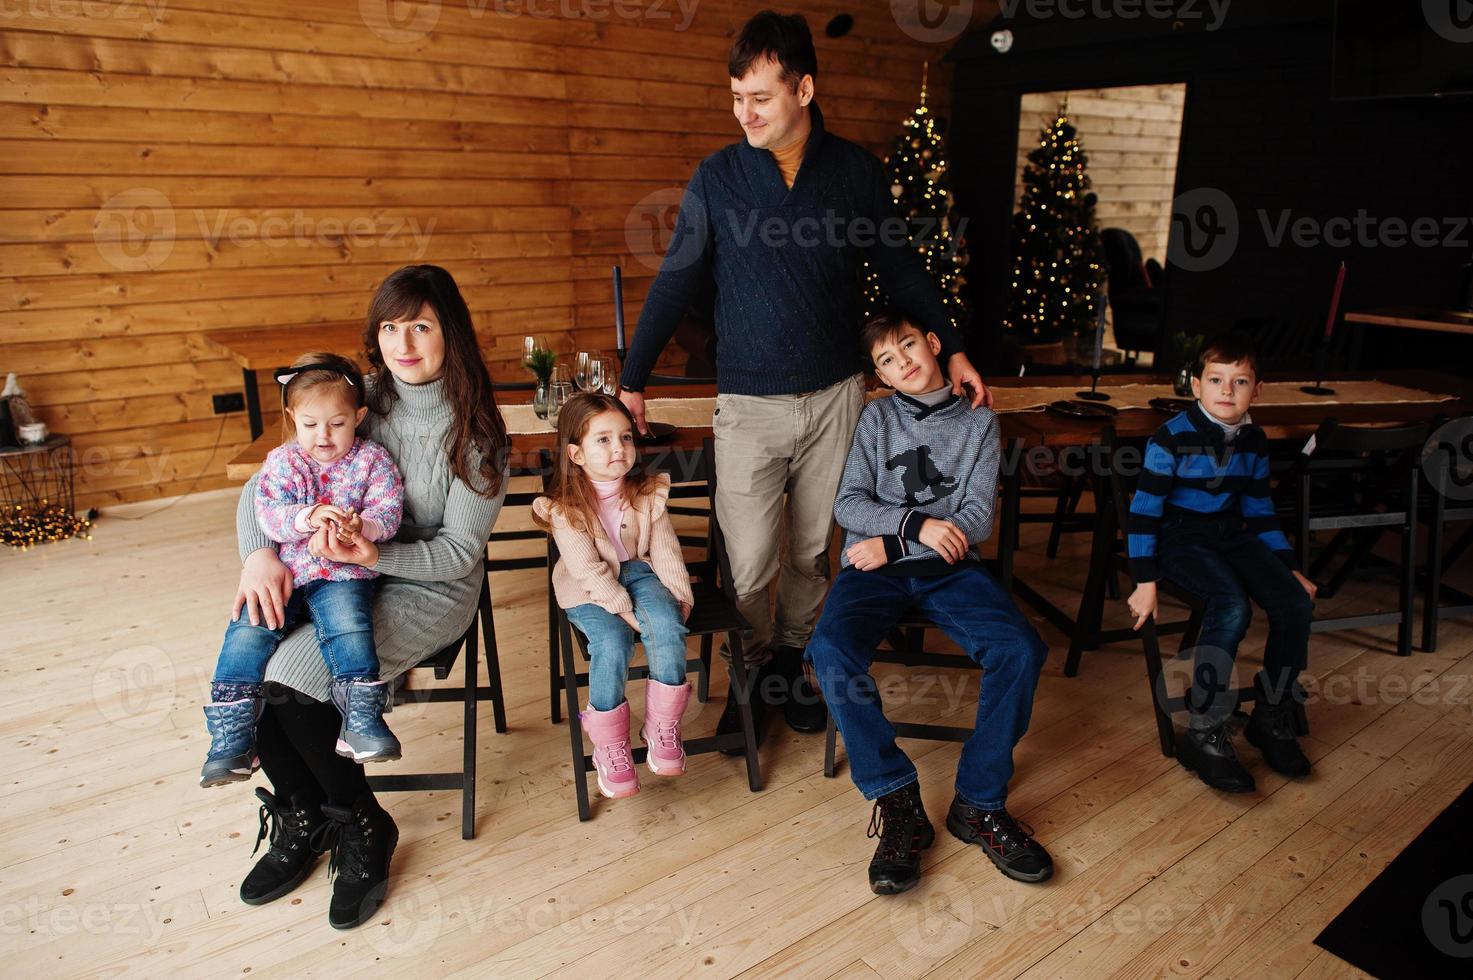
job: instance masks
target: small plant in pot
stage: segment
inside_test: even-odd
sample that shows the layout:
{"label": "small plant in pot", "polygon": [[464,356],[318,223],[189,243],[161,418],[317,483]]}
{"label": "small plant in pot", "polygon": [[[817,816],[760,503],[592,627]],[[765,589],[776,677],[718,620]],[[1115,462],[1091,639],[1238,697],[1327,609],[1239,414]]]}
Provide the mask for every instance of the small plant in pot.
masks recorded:
{"label": "small plant in pot", "polygon": [[549,413],[549,384],[557,361],[557,357],[546,337],[530,335],[523,339],[523,365],[535,375],[537,385],[533,401],[534,410],[538,417],[546,419]]}

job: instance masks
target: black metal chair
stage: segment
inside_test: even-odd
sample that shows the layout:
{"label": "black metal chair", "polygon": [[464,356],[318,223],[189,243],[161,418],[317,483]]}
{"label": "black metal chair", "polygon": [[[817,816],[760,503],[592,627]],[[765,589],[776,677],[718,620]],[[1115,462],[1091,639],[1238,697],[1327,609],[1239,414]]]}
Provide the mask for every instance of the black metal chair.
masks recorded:
{"label": "black metal chair", "polygon": [[[551,575],[557,557],[551,536],[536,531],[530,532],[546,540],[546,556],[540,561],[547,567],[549,695],[551,720],[556,725],[563,720],[562,706],[564,681],[558,629],[559,611],[553,593]],[[713,498],[701,483],[671,485],[669,501],[701,501],[705,506],[692,506],[682,503],[667,503],[667,512],[673,516],[692,516],[710,518]],[[699,663],[691,665],[698,671],[695,692],[698,701],[705,703],[709,696],[709,678],[714,634],[700,636],[701,648]],[[544,481],[544,488],[552,472],[552,457],[545,449],[539,453],[539,471]],[[709,545],[709,538],[688,535],[677,535],[682,546],[704,548]]]}
{"label": "black metal chair", "polygon": [[[1137,479],[1129,473],[1137,467],[1123,464],[1122,454],[1133,454],[1135,464],[1143,455],[1146,438],[1120,440],[1112,428],[1105,428],[1098,443],[1089,448],[1088,480],[1093,490],[1095,516],[1086,581],[1065,661],[1064,676],[1077,677],[1083,653],[1108,643],[1137,639],[1143,635],[1129,627],[1102,629],[1105,598],[1119,598],[1118,579],[1131,582],[1125,530],[1129,504]],[[1164,623],[1150,622],[1151,642],[1159,646],[1160,635],[1182,634],[1178,657],[1187,655],[1201,630],[1202,606],[1194,595],[1169,580],[1162,579],[1157,591],[1186,605],[1190,612],[1188,619]]]}
{"label": "black metal chair", "polygon": [[[979,667],[971,657],[963,653],[933,652],[924,649],[925,630],[936,626],[928,617],[916,612],[903,615],[887,638],[888,647],[875,650],[872,656],[872,663],[900,665],[907,667],[923,666],[978,671]],[[899,737],[964,743],[973,733],[973,728],[895,721],[890,722]],[[836,776],[837,728],[832,712],[829,712],[825,738],[824,776],[832,778]]]}
{"label": "black metal chair", "polygon": [[[1466,440],[1473,436],[1473,416],[1468,416],[1438,428],[1424,458],[1424,470],[1429,488],[1431,513],[1425,518],[1428,528],[1423,614],[1422,647],[1426,652],[1435,652],[1438,644],[1438,626],[1441,619],[1473,617],[1473,596],[1443,582],[1444,570],[1459,560],[1473,545],[1473,458],[1468,451]],[[1446,524],[1465,523],[1470,525],[1445,552],[1443,543]]]}
{"label": "black metal chair", "polygon": [[[406,686],[396,689],[394,704],[462,701],[465,705],[463,764],[460,772],[387,774],[368,777],[374,791],[398,792],[458,789],[462,795],[462,838],[474,839],[478,725],[477,708],[480,702],[491,701],[495,732],[506,733],[507,725],[489,577],[492,572],[541,567],[546,558],[536,555],[523,558],[483,558],[483,584],[476,615],[460,639],[417,664],[412,670],[430,669],[437,680],[447,680],[462,648],[466,649],[465,678],[461,688],[432,688],[425,691]],[[541,531],[492,531],[487,544],[541,538]],[[501,508],[530,505],[536,494],[508,492]],[[477,661],[483,644],[489,683],[484,687],[478,686]],[[535,386],[529,383],[497,383],[492,385],[495,391],[530,390]],[[510,471],[509,477],[536,475],[524,469]]]}
{"label": "black metal chair", "polygon": [[[1318,594],[1331,599],[1360,568],[1376,564],[1395,568],[1400,598],[1396,610],[1316,619],[1312,628],[1315,633],[1391,624],[1397,624],[1397,654],[1405,656],[1411,654],[1417,569],[1416,540],[1421,453],[1431,431],[1430,422],[1381,429],[1345,426],[1330,418],[1320,425],[1313,437],[1312,452],[1300,455],[1281,494],[1294,516],[1284,523],[1294,529],[1299,560],[1307,576],[1317,581],[1328,572],[1342,549],[1346,557]],[[1394,564],[1376,558],[1371,551],[1387,529],[1402,535],[1400,561]],[[1311,538],[1316,531],[1337,532],[1311,561]]]}
{"label": "black metal chair", "polygon": [[[462,648],[466,651],[463,686],[422,689],[401,686],[395,693],[394,704],[464,702],[463,769],[457,772],[388,774],[369,776],[369,786],[377,792],[411,792],[458,789],[462,795],[462,838],[470,841],[475,835],[475,788],[478,741],[478,704],[485,701],[492,702],[495,731],[505,734],[507,727],[489,580],[484,577],[476,614],[462,636],[453,643],[417,664],[412,670],[430,669],[438,681],[448,679]],[[488,680],[487,686],[478,686],[478,660],[483,644]],[[491,571],[492,561],[486,560],[487,571]]]}
{"label": "black metal chair", "polygon": [[[729,649],[730,697],[737,697],[742,731],[683,740],[687,757],[731,748],[744,751],[750,791],[760,792],[762,783],[750,702],[756,672],[749,673],[744,661],[742,632],[751,628],[735,606],[723,535],[714,507],[716,488],[713,439],[706,439],[700,451],[664,450],[646,454],[648,468],[671,473],[673,485],[703,485],[710,509],[696,512],[708,516],[708,531],[703,558],[687,564],[693,576],[694,604],[686,625],[690,636],[702,638],[702,658],[687,660],[687,668],[701,672],[696,694],[704,701],[710,664],[711,639],[724,633]],[[592,756],[584,752],[583,732],[579,718],[579,688],[588,686],[587,670],[579,670],[575,656],[588,661],[587,639],[571,624],[563,610],[552,604],[570,737],[574,783],[580,821],[592,818],[587,776],[593,768]],[[647,666],[631,666],[630,680],[648,677]],[[630,752],[636,766],[644,761],[647,750],[640,746]],[[549,560],[554,565],[558,556],[555,544],[549,543]],[[549,465],[544,480],[551,478]]]}

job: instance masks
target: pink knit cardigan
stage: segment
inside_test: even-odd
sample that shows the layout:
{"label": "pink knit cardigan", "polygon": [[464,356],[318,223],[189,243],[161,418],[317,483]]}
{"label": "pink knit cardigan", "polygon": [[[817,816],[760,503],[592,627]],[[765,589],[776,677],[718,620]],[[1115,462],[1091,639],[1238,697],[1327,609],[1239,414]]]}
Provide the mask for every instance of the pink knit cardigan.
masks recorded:
{"label": "pink knit cardigan", "polygon": [[[534,513],[550,524],[560,556],[552,575],[555,598],[563,610],[593,602],[614,615],[634,611],[631,596],[618,580],[619,565],[614,548],[595,515],[589,532],[575,530],[568,524],[560,508],[547,497],[538,497],[533,504]],[[631,560],[645,561],[677,601],[693,604],[690,579],[667,507],[671,482],[668,474],[658,474],[651,492],[639,497],[632,508],[626,501],[624,509],[625,520],[622,537]]]}

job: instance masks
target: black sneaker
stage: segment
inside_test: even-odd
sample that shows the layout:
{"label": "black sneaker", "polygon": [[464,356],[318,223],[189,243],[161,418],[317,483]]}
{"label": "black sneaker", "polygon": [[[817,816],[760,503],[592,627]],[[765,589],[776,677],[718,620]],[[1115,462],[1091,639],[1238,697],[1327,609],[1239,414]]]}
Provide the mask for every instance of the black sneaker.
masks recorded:
{"label": "black sneaker", "polygon": [[260,826],[253,856],[269,835],[269,848],[243,880],[240,887],[240,899],[249,906],[266,904],[291,892],[310,874],[321,852],[311,846],[311,836],[325,821],[319,806],[298,793],[293,795],[292,804],[289,808],[264,788],[258,787],[255,792],[261,803],[259,811]]}
{"label": "black sneaker", "polygon": [[1252,792],[1255,788],[1254,778],[1237,760],[1228,725],[1222,723],[1206,729],[1190,728],[1178,738],[1177,759],[1184,768],[1195,773],[1206,785],[1224,792],[1239,793]]}
{"label": "black sneaker", "polygon": [[1052,860],[1046,849],[1032,837],[1032,830],[1020,824],[1004,809],[985,810],[972,806],[956,795],[947,815],[947,828],[960,840],[981,845],[983,851],[1005,876],[1021,882],[1035,883],[1049,880],[1053,871]]}
{"label": "black sneaker", "polygon": [[349,808],[325,804],[321,808],[326,820],[313,835],[313,843],[323,850],[331,852],[329,870],[335,877],[329,912],[329,924],[336,929],[354,928],[373,916],[386,897],[391,859],[398,842],[398,830],[393,820],[369,793]]}
{"label": "black sneaker", "polygon": [[1272,703],[1263,699],[1258,699],[1244,729],[1246,739],[1260,750],[1267,764],[1276,772],[1290,778],[1299,778],[1311,774],[1311,764],[1300,747],[1295,736],[1292,702]]}
{"label": "black sneaker", "polygon": [[926,815],[916,781],[876,799],[867,836],[880,839],[868,869],[870,887],[875,894],[885,895],[901,893],[915,886],[919,879],[920,865],[920,852],[934,843],[935,831]]}

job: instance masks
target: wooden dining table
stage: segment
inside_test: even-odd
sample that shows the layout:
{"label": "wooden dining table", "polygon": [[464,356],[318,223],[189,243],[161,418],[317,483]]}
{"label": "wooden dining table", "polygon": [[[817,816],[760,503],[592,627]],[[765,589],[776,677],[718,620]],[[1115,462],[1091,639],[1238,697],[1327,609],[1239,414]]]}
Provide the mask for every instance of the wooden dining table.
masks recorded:
{"label": "wooden dining table", "polygon": [[1351,329],[1350,348],[1348,354],[1350,368],[1361,368],[1367,332],[1372,329],[1385,329],[1459,335],[1465,337],[1473,337],[1473,312],[1462,311],[1443,308],[1404,306],[1390,306],[1364,310],[1347,312],[1343,320]]}
{"label": "wooden dining table", "polygon": [[259,372],[270,372],[289,365],[306,350],[318,350],[338,353],[359,361],[359,367],[367,367],[363,360],[363,321],[357,320],[200,332],[198,336],[205,346],[237,364],[242,370],[244,397],[252,441],[263,436],[264,420],[259,395]]}
{"label": "wooden dining table", "polygon": [[[1097,444],[1107,424],[1122,438],[1149,436],[1173,413],[1150,407],[1125,407],[1108,420],[1064,417],[1044,409],[999,411],[1000,437],[1011,451],[999,484],[998,557],[992,562],[1000,581],[1065,634],[1098,634],[1099,623],[1077,623],[1074,612],[1060,608],[1037,589],[1013,574],[1013,546],[1020,524],[1053,521],[1053,514],[1023,512],[1021,501],[1030,470],[1020,452],[1039,448],[1048,452]],[[1349,392],[1352,383],[1381,382],[1391,394],[1412,400],[1336,402],[1336,395],[1318,399],[1294,395],[1304,377],[1266,375],[1266,382],[1293,382],[1282,386],[1299,404],[1262,404],[1252,410],[1252,417],[1272,441],[1306,439],[1330,416],[1345,424],[1383,426],[1422,422],[1439,415],[1454,416],[1473,414],[1473,379],[1424,370],[1398,370],[1383,372],[1341,372],[1325,376],[1323,384]],[[538,431],[520,431],[510,423],[511,474],[526,476],[540,473],[540,452],[554,448],[555,434],[550,425],[537,423]],[[1046,388],[1065,401],[1089,385],[1089,377],[1049,377],[1045,379],[998,378],[989,382],[1000,399],[1007,400],[1005,389]],[[700,403],[702,415],[716,392],[713,384],[651,385],[645,392],[654,419],[659,420],[658,399],[680,399],[688,409]],[[714,435],[709,423],[679,425],[669,440],[648,446],[645,452],[693,451]],[[261,436],[228,465],[229,477],[243,481],[251,478],[279,437]],[[1123,398],[1120,385],[1168,385],[1171,379],[1164,375],[1139,374],[1113,378],[1099,389]],[[238,363],[262,366],[275,355],[266,344],[241,353]],[[530,391],[498,391],[496,398],[503,407],[530,403]],[[508,504],[528,504],[537,490],[525,489],[508,496]],[[340,353],[355,350],[361,339],[342,331]],[[330,351],[332,335],[323,332],[316,339]],[[525,421],[531,413],[523,411],[512,414]]]}
{"label": "wooden dining table", "polygon": [[1434,308],[1414,307],[1387,307],[1361,311],[1347,312],[1344,318],[1346,322],[1412,330],[1452,333],[1473,336],[1473,312]]}

